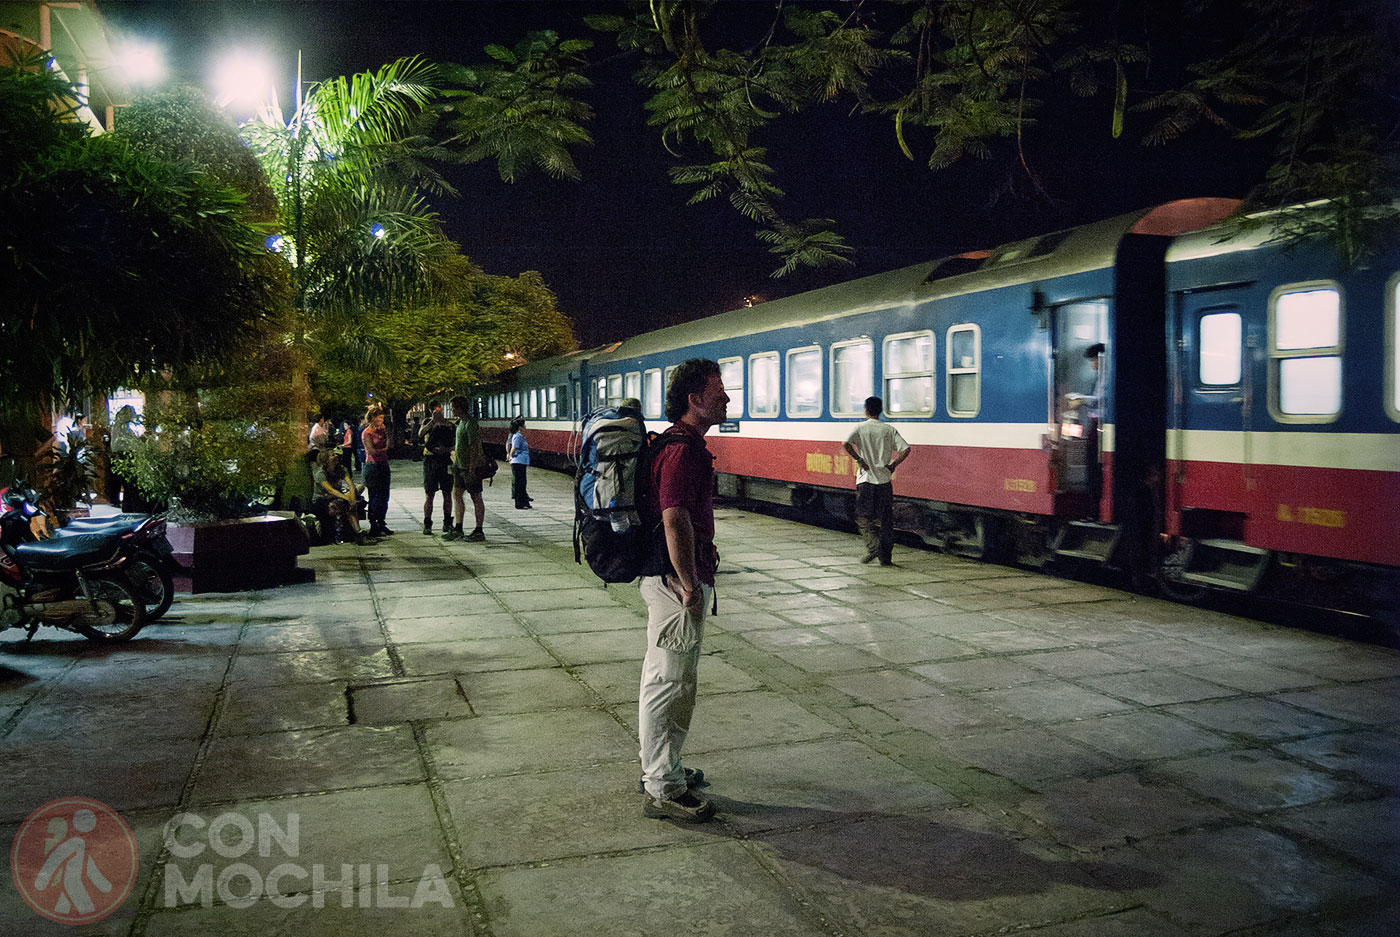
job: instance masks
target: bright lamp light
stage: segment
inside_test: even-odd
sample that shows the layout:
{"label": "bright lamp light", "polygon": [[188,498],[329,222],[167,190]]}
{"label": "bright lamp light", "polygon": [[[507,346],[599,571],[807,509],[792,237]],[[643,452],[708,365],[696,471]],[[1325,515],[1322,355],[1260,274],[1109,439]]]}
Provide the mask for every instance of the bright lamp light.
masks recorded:
{"label": "bright lamp light", "polygon": [[166,68],[162,49],[154,43],[136,40],[128,40],[117,49],[117,58],[120,69],[130,84],[137,87],[152,87],[162,82],[166,74]]}
{"label": "bright lamp light", "polygon": [[258,53],[243,49],[231,51],[218,63],[213,71],[212,82],[216,103],[221,107],[227,107],[231,104],[241,109],[254,110],[267,100],[273,88],[273,71],[266,57]]}

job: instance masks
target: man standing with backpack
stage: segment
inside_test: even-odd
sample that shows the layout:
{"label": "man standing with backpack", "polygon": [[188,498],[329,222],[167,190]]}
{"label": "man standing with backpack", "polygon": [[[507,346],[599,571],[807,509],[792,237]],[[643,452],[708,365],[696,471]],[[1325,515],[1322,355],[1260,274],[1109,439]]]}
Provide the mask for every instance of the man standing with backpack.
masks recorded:
{"label": "man standing with backpack", "polygon": [[423,483],[425,495],[423,533],[430,536],[433,531],[433,504],[436,493],[441,492],[443,517],[442,531],[445,535],[453,530],[451,493],[453,488],[452,462],[451,457],[455,445],[456,427],[445,419],[441,402],[433,399],[429,404],[430,417],[420,430],[416,439],[421,443],[423,464]]}
{"label": "man standing with backpack", "polygon": [[[485,538],[483,528],[485,511],[482,493],[487,461],[485,455],[478,422],[467,398],[459,395],[449,399],[454,415],[458,418],[454,446],[451,456],[453,479],[453,498],[456,515],[456,526],[444,536],[444,540],[463,540],[469,542],[483,542]],[[474,510],[475,528],[469,533],[463,534],[465,515],[465,495],[470,495]]]}
{"label": "man standing with backpack", "polygon": [[648,511],[661,519],[670,571],[660,576],[643,576],[639,586],[648,608],[648,645],[643,664],[639,701],[639,730],[645,816],[701,823],[714,815],[714,805],[691,790],[703,783],[703,773],[684,768],[680,757],[696,701],[698,662],[706,612],[713,599],[717,561],[713,506],[714,470],[703,436],[709,429],[725,420],[728,401],[717,362],[705,359],[688,359],[676,369],[666,395],[665,415],[674,422],[661,436],[679,435],[685,442],[655,446],[648,466]]}

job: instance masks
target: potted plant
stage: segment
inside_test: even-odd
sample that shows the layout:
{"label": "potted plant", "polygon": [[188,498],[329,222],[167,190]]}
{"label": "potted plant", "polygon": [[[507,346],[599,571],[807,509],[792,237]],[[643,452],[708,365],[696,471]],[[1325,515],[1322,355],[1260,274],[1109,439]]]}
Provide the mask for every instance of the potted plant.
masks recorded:
{"label": "potted plant", "polygon": [[170,524],[167,534],[183,572],[174,576],[177,591],[202,592],[246,589],[311,580],[315,573],[298,567],[296,558],[309,547],[303,527],[293,518],[267,513],[266,504],[298,443],[290,424],[237,412],[214,394],[201,401],[199,393],[191,391],[148,395],[143,432],[116,461],[118,467],[149,500],[166,504]]}

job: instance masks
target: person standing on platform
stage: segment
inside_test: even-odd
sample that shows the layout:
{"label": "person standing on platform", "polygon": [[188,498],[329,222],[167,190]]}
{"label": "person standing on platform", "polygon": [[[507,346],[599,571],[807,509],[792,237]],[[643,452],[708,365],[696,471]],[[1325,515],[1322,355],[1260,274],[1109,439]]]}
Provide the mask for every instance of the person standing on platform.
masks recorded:
{"label": "person standing on platform", "polygon": [[425,494],[423,534],[430,535],[433,531],[432,520],[434,495],[441,491],[443,516],[442,531],[445,535],[453,530],[451,497],[453,486],[453,481],[451,456],[455,439],[456,427],[444,417],[442,403],[436,399],[429,403],[429,418],[419,431],[417,439],[421,446],[423,465],[423,483]]}
{"label": "person standing on platform", "polygon": [[718,558],[713,507],[714,469],[703,435],[725,419],[729,400],[716,361],[690,358],[676,369],[666,396],[665,414],[673,423],[662,435],[680,435],[684,441],[658,445],[650,465],[650,509],[661,518],[670,573],[640,578],[640,592],[648,608],[647,644],[639,692],[639,728],[644,816],[700,823],[714,816],[714,803],[696,795],[692,789],[704,783],[702,772],[683,767],[681,754],[696,703],[699,658],[707,608],[712,604]]}
{"label": "person standing on platform", "polygon": [[308,450],[320,450],[330,447],[330,419],[323,414],[318,416],[315,422],[311,425],[308,437]]}
{"label": "person standing on platform", "polygon": [[360,436],[366,453],[363,478],[368,500],[368,516],[371,535],[378,536],[392,535],[393,531],[387,527],[386,518],[390,489],[390,471],[388,459],[388,432],[384,425],[384,410],[375,406],[367,412],[367,425]]}
{"label": "person standing on platform", "polygon": [[[459,415],[454,447],[451,457],[454,477],[453,495],[456,517],[455,527],[444,536],[444,540],[463,540],[469,542],[485,542],[483,526],[485,510],[482,494],[483,477],[486,461],[479,425],[467,398],[459,395],[451,398],[450,402],[455,415]],[[475,526],[471,533],[463,534],[465,516],[465,495],[470,495],[473,504]]]}
{"label": "person standing on platform", "polygon": [[525,423],[524,418],[515,418],[510,425],[511,434],[507,448],[507,457],[511,465],[512,473],[512,495],[516,509],[530,509],[532,504],[527,492],[527,469],[530,463],[529,448],[523,431]]}
{"label": "person standing on platform", "polygon": [[881,398],[873,395],[865,400],[866,420],[858,425],[842,445],[858,465],[856,511],[858,525],[864,537],[866,554],[860,562],[869,563],[878,558],[882,566],[892,566],[893,524],[893,471],[910,455],[909,445],[893,426],[879,421],[884,408]]}

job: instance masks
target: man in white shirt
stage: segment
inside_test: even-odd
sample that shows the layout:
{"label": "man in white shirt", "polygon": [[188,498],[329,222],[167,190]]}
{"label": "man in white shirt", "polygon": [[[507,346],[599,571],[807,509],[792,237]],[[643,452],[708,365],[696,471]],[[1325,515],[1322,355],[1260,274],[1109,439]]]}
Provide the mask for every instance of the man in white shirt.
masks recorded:
{"label": "man in white shirt", "polygon": [[893,472],[909,455],[910,447],[894,427],[878,420],[884,408],[881,398],[873,396],[865,400],[866,420],[857,426],[842,445],[858,465],[856,514],[859,527],[864,537],[867,552],[861,562],[868,563],[878,558],[882,566],[892,566],[893,524]]}

